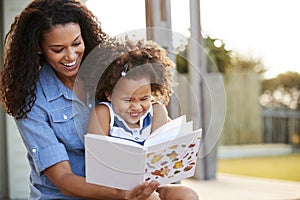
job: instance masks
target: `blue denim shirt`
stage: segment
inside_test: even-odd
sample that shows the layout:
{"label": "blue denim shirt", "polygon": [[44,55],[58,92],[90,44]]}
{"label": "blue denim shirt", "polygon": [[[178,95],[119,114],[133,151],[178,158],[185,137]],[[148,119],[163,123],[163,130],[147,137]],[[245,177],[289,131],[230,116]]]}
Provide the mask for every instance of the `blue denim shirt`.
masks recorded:
{"label": "blue denim shirt", "polygon": [[58,79],[51,67],[45,63],[41,70],[39,79],[37,83],[36,96],[36,100],[32,109],[28,114],[27,118],[16,121],[16,123],[28,152],[27,154],[31,169],[30,178],[30,199],[75,199],[73,198],[64,196],[58,189],[46,176],[43,172],[46,168],[62,161],[69,161],[74,173],[80,176],[85,176],[85,158],[83,136],[86,132],[88,120],[93,103],[91,100],[87,100],[87,103],[82,102],[77,96]]}

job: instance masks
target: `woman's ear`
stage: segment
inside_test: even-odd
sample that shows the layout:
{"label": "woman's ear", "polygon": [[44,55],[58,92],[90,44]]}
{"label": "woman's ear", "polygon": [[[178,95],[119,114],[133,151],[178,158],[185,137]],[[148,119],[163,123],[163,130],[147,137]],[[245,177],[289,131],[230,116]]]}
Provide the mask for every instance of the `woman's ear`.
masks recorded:
{"label": "woman's ear", "polygon": [[43,54],[43,52],[41,48],[40,47],[39,45],[37,52],[39,54]]}

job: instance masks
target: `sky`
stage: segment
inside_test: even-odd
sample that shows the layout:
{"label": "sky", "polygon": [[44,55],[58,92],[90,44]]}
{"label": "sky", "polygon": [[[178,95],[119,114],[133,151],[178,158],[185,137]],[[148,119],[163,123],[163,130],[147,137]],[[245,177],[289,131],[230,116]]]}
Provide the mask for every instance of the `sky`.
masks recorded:
{"label": "sky", "polygon": [[[270,78],[287,71],[296,71],[300,73],[300,60],[298,63],[300,40],[300,28],[299,24],[300,16],[300,0],[200,0],[200,10],[202,32],[210,37],[222,40],[225,44],[227,48],[246,57],[249,57],[261,59],[267,70],[265,77]],[[145,28],[145,19],[144,0],[87,0],[86,4],[97,16],[102,24],[103,29],[110,35],[117,35],[128,31]],[[172,30],[189,38],[189,29],[190,25],[189,14],[189,0],[171,0]]]}

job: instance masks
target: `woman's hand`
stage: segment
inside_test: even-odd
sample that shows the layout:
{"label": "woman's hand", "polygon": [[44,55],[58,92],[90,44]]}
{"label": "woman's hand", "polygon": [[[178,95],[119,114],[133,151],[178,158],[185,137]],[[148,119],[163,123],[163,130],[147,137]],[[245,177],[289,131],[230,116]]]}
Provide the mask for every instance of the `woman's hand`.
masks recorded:
{"label": "woman's hand", "polygon": [[156,180],[150,183],[145,182],[137,186],[133,189],[129,191],[113,188],[108,187],[94,184],[87,183],[84,177],[78,176],[73,173],[70,165],[68,161],[63,161],[48,168],[44,171],[48,177],[60,190],[64,195],[69,196],[75,197],[83,199],[99,199],[112,200],[116,199],[133,200],[160,200],[157,193],[153,192],[158,188],[159,184]]}
{"label": "woman's hand", "polygon": [[[132,190],[128,191],[126,195],[125,199],[132,200],[145,200],[151,197],[151,200],[158,199],[156,200],[160,199],[156,194],[155,196],[154,191],[158,188],[159,184],[157,181],[153,181],[150,183],[145,182],[139,185]],[[150,195],[154,194],[153,195],[153,196]]]}

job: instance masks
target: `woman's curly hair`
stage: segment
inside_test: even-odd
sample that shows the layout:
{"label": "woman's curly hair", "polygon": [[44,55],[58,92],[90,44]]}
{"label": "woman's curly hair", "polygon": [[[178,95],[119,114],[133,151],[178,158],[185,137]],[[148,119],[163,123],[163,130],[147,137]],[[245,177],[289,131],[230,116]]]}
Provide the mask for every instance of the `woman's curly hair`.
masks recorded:
{"label": "woman's curly hair", "polygon": [[[176,85],[175,81],[173,79],[174,70],[175,64],[168,56],[167,50],[161,47],[156,42],[142,40],[134,41],[127,38],[124,41],[114,38],[110,38],[105,44],[101,44],[94,55],[94,64],[90,63],[88,64],[93,67],[92,73],[94,77],[89,76],[90,83],[96,85],[94,88],[95,92],[95,97],[97,101],[108,101],[105,94],[112,94],[114,87],[121,77],[123,78],[137,80],[144,77],[149,77],[151,84],[151,90],[154,101],[158,101],[166,105],[167,105],[173,92],[172,87]],[[123,77],[121,72],[126,72],[126,75]]]}
{"label": "woman's curly hair", "polygon": [[77,0],[34,0],[17,16],[11,26],[10,30],[5,38],[4,45],[4,65],[1,72],[0,89],[0,101],[2,101],[6,112],[17,119],[26,118],[27,114],[32,108],[35,102],[36,98],[35,92],[36,88],[36,84],[39,76],[40,68],[45,61],[44,56],[38,54],[40,44],[43,38],[43,34],[51,29],[56,25],[64,25],[71,22],[77,23],[80,25],[82,37],[85,45],[84,59],[90,51],[100,43],[106,40],[107,36],[101,29],[100,23],[95,15],[84,5]]}

